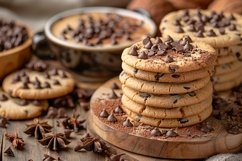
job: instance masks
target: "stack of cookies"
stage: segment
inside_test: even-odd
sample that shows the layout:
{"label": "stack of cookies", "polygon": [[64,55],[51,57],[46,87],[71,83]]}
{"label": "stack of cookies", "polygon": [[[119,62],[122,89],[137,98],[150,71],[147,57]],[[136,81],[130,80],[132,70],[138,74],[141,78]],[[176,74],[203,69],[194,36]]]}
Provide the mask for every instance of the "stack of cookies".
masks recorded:
{"label": "stack of cookies", "polygon": [[153,38],[147,37],[141,42],[139,42],[124,50],[122,56],[122,65],[123,71],[120,75],[120,80],[122,84],[123,95],[122,96],[122,108],[126,113],[130,119],[153,126],[162,127],[181,127],[188,126],[199,123],[209,117],[212,111],[212,92],[213,94],[212,84],[210,80],[217,57],[216,51],[209,45],[197,42],[193,42],[188,35],[175,42],[171,36],[168,36],[164,38]]}
{"label": "stack of cookies", "polygon": [[241,74],[242,74],[241,70],[239,70],[242,66],[241,59],[242,61],[242,41],[241,37],[242,25],[242,18],[240,15],[222,12],[218,13],[212,11],[198,10],[183,10],[171,13],[164,17],[161,23],[160,28],[163,36],[169,35],[173,35],[174,39],[178,40],[185,35],[189,35],[193,41],[202,42],[209,44],[217,50],[218,56],[215,67],[215,71],[214,75],[212,79],[214,86],[215,91],[219,92],[229,90],[236,86],[240,84],[242,80]]}
{"label": "stack of cookies", "polygon": [[37,117],[44,111],[48,109],[48,99],[51,99],[63,96],[73,91],[75,83],[71,75],[64,71],[59,69],[49,67],[49,66],[41,61],[33,61],[26,65],[26,68],[20,70],[10,74],[4,78],[2,85],[3,90],[0,89],[0,116],[5,117],[11,120],[17,120],[28,119],[32,118]]}

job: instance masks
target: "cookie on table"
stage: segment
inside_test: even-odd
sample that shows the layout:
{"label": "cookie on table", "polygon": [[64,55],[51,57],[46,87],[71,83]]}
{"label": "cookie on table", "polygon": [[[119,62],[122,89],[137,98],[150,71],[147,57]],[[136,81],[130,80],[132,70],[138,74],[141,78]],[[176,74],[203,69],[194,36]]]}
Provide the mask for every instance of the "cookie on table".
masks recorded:
{"label": "cookie on table", "polygon": [[58,97],[63,96],[73,91],[75,83],[73,78],[72,78],[70,74],[62,70],[54,68],[49,68],[42,64],[39,66],[43,65],[40,67],[37,65],[33,63],[32,66],[30,65],[23,69],[15,72],[9,75],[3,80],[3,84],[2,85],[4,90],[12,96],[21,98],[26,99],[35,99],[39,100],[55,98]]}
{"label": "cookie on table", "polygon": [[7,93],[0,90],[0,116],[5,117],[10,120],[21,120],[34,118],[40,116],[42,112],[47,110],[48,108],[48,101],[42,100],[27,100],[18,98],[14,98],[12,97],[8,94]]}
{"label": "cookie on table", "polygon": [[235,71],[231,71],[231,72],[224,74],[214,75],[212,78],[212,82],[215,83],[222,83],[230,81],[232,81],[239,78],[241,76],[241,72]]}
{"label": "cookie on table", "polygon": [[122,97],[122,102],[124,107],[125,107],[131,111],[139,114],[143,116],[148,117],[162,119],[171,119],[184,118],[196,115],[200,113],[206,109],[211,107],[212,101],[212,97],[211,97],[196,104],[191,105],[187,106],[183,106],[175,108],[167,108],[169,109],[163,108],[159,108],[148,106],[143,105],[135,102],[126,96],[124,94]]}
{"label": "cookie on table", "polygon": [[242,63],[238,61],[234,61],[234,62],[223,64],[215,66],[214,71],[216,74],[216,75],[229,73],[231,72],[238,71],[241,67],[242,69]]}
{"label": "cookie on table", "polygon": [[210,77],[207,77],[189,82],[183,83],[168,83],[154,82],[141,80],[128,75],[124,72],[122,72],[119,77],[120,80],[122,84],[137,91],[148,93],[157,94],[179,94],[186,93],[201,89],[202,88],[206,86],[210,81]]}
{"label": "cookie on table", "polygon": [[214,89],[216,92],[225,91],[237,86],[240,85],[241,81],[242,83],[242,77],[240,77],[242,76],[238,77],[235,79],[220,83],[215,83],[214,85]]}
{"label": "cookie on table", "polygon": [[142,70],[137,69],[130,66],[125,63],[122,63],[122,68],[124,72],[131,76],[142,80],[160,82],[175,82],[173,83],[187,82],[199,79],[213,75],[214,69],[213,67],[210,67],[203,69],[196,70],[188,72],[178,73],[161,73],[149,72]]}
{"label": "cookie on table", "polygon": [[127,114],[128,118],[134,121],[157,127],[169,128],[173,128],[189,126],[197,124],[203,121],[209,117],[211,115],[212,111],[212,106],[211,106],[200,113],[199,114],[188,117],[181,118],[175,119],[160,119],[148,117],[143,116],[137,113],[131,111],[127,108],[123,106],[122,108],[125,113]]}
{"label": "cookie on table", "polygon": [[212,46],[217,48],[231,46],[236,45],[240,43],[240,38],[239,34],[242,28],[242,24],[238,22],[241,20],[241,16],[237,14],[225,13],[222,12],[218,13],[205,10],[192,9],[188,10],[182,10],[170,13],[164,17],[160,25],[160,30],[164,36],[171,35],[176,39],[180,39],[183,35],[189,35],[193,41],[201,41],[211,45]]}
{"label": "cookie on table", "polygon": [[198,90],[183,94],[161,95],[157,95],[136,91],[124,85],[122,87],[123,94],[127,97],[131,99],[135,102],[148,106],[152,106],[158,108],[174,108],[184,106],[188,106],[194,104],[196,104],[202,101],[206,100],[212,96],[213,91],[211,82],[209,82],[206,86]]}
{"label": "cookie on table", "polygon": [[213,66],[217,57],[215,49],[209,45],[201,42],[192,42],[189,36],[185,36],[180,39],[181,40],[175,41],[172,37],[168,36],[162,39],[158,37],[154,39],[154,38],[147,37],[141,42],[136,43],[129,48],[127,48],[123,51],[122,58],[121,56],[123,62],[132,67],[138,69],[150,72],[172,73],[187,72],[197,70],[211,66]]}

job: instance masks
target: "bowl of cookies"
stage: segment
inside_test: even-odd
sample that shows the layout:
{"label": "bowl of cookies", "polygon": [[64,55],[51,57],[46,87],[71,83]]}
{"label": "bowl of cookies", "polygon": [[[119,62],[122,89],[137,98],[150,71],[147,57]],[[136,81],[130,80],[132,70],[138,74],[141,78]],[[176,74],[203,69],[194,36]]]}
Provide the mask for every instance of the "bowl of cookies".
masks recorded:
{"label": "bowl of cookies", "polygon": [[92,76],[98,73],[98,75],[103,77],[112,75],[121,71],[121,54],[123,49],[140,40],[146,35],[154,36],[156,32],[156,27],[153,21],[148,17],[136,12],[122,9],[107,7],[87,7],[85,8],[81,8],[68,11],[58,14],[51,18],[47,23],[45,27],[45,33],[47,38],[50,43],[51,48],[61,63],[66,67],[75,71],[80,74]]}
{"label": "bowl of cookies", "polygon": [[4,19],[0,19],[0,71],[0,79],[2,78],[9,73],[21,67],[29,60],[31,52],[32,34],[31,30],[25,25],[21,23]]}

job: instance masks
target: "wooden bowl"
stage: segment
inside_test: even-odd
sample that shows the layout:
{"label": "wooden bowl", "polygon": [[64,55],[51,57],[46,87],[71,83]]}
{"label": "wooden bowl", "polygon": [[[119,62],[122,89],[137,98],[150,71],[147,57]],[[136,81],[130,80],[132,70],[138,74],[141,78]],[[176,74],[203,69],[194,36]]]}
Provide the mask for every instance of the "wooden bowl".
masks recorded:
{"label": "wooden bowl", "polygon": [[31,54],[32,35],[32,32],[28,27],[24,26],[27,28],[28,34],[28,39],[22,44],[21,45],[11,49],[1,52],[0,53],[0,80],[5,76],[10,73],[17,69],[21,68],[30,58]]}

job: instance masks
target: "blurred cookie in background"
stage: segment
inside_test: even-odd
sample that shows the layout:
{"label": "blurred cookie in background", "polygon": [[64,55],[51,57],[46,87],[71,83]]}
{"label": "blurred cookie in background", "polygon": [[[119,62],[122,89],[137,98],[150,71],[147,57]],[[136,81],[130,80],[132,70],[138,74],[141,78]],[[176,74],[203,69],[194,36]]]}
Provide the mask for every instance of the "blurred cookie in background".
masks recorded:
{"label": "blurred cookie in background", "polygon": [[209,3],[210,3],[214,0],[188,0],[190,1],[186,0],[167,0],[170,2],[178,9],[186,9],[195,8],[199,8],[206,9],[208,7]]}
{"label": "blurred cookie in background", "polygon": [[211,10],[219,12],[219,11],[228,12],[242,14],[242,0],[215,0],[214,2],[209,5],[208,9]]}
{"label": "blurred cookie in background", "polygon": [[142,9],[148,12],[153,20],[154,20],[157,25],[159,25],[162,18],[168,13],[176,10],[174,6],[169,2],[164,0],[157,0],[153,1],[149,0],[132,0],[127,7],[128,9],[135,10],[142,10]]}

